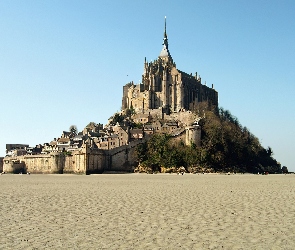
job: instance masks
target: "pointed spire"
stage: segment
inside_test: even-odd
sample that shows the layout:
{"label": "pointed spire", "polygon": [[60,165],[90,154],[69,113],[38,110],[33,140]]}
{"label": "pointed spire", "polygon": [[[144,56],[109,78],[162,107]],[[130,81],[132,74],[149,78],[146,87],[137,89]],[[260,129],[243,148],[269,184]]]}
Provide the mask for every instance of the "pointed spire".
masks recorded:
{"label": "pointed spire", "polygon": [[166,17],[165,15],[164,31],[163,45],[163,47],[160,53],[160,56],[158,57],[163,58],[167,58],[172,59],[168,48],[168,39],[166,29]]}
{"label": "pointed spire", "polygon": [[166,46],[167,51],[168,49],[168,39],[166,29],[166,15],[165,17],[164,32],[164,34],[163,45]]}
{"label": "pointed spire", "polygon": [[165,20],[164,33],[164,38],[168,39],[167,38],[166,27],[166,17],[165,15]]}

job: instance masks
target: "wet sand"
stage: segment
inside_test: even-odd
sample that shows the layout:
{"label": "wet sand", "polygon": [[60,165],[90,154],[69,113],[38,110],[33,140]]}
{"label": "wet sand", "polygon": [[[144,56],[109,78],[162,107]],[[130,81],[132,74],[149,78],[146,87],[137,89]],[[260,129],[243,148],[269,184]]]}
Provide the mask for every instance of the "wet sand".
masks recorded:
{"label": "wet sand", "polygon": [[295,175],[192,175],[158,174],[154,175],[140,174],[105,174],[88,176],[66,175],[0,175],[1,196],[0,203],[0,222],[1,228],[0,249],[295,249]]}

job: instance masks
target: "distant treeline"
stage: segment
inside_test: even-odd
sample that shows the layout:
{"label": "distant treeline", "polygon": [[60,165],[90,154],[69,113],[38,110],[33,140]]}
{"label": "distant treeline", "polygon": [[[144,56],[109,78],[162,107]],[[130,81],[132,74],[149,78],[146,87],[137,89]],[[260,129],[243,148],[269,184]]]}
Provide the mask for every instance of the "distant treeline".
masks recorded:
{"label": "distant treeline", "polygon": [[199,123],[202,135],[201,143],[201,147],[197,147],[193,144],[187,147],[182,141],[175,141],[169,134],[155,134],[146,142],[140,145],[137,149],[138,160],[141,166],[151,168],[154,172],[162,168],[166,169],[183,167],[187,170],[216,172],[265,173],[281,173],[282,169],[280,165],[272,156],[273,153],[271,148],[263,148],[258,139],[245,127],[240,124],[237,118],[233,116],[230,112],[221,108],[217,109],[205,103],[201,103],[194,111],[203,117]]}

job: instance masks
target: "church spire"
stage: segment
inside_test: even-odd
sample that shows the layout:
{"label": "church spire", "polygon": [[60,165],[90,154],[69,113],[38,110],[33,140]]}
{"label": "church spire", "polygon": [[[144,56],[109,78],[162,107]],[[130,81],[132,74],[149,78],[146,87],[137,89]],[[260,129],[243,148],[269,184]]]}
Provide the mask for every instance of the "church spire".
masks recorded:
{"label": "church spire", "polygon": [[166,29],[166,15],[165,18],[164,32],[163,45],[162,43],[163,47],[160,53],[159,57],[162,58],[167,58],[172,59],[168,48],[168,39]]}
{"label": "church spire", "polygon": [[167,39],[166,26],[166,15],[165,17],[165,22],[164,35],[164,40],[166,38]]}
{"label": "church spire", "polygon": [[168,39],[166,29],[166,15],[165,18],[164,32],[163,45],[165,45],[168,52]]}

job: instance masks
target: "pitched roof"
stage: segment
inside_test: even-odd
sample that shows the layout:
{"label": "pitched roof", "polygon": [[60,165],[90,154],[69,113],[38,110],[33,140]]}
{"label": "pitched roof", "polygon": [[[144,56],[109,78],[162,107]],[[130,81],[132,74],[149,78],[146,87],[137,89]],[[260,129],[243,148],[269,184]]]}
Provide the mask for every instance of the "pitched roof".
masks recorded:
{"label": "pitched roof", "polygon": [[58,139],[58,142],[69,142],[71,140],[68,138],[62,138]]}

